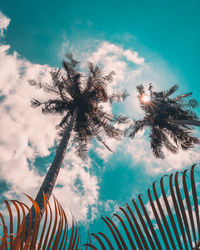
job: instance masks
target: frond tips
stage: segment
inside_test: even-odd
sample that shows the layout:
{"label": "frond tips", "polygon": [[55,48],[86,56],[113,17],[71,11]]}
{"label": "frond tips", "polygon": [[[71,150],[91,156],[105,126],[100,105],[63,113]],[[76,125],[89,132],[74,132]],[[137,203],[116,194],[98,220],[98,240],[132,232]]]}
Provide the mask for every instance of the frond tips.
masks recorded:
{"label": "frond tips", "polygon": [[[40,213],[39,208],[37,204],[31,197],[27,195],[27,196],[31,201],[35,208],[36,215],[33,229],[31,229],[32,217],[29,207],[25,204],[16,200],[10,201],[13,206],[17,212],[17,227],[16,232],[13,232],[13,227],[15,223],[15,218],[13,215],[14,211],[12,207],[8,201],[4,201],[6,205],[7,209],[9,213],[9,219],[10,221],[9,226],[5,223],[3,215],[0,212],[0,217],[2,222],[3,228],[3,234],[0,239],[0,249],[40,249],[40,248],[44,249],[48,248],[57,249],[74,249],[74,247],[78,248],[80,244],[80,236],[76,226],[74,224],[74,220],[72,223],[72,230],[70,233],[66,215],[62,207],[54,196],[55,218],[53,218],[52,213],[52,208],[47,198],[44,193],[45,211],[45,216],[44,220],[40,220]],[[27,210],[30,215],[28,227],[26,225],[25,213]]]}

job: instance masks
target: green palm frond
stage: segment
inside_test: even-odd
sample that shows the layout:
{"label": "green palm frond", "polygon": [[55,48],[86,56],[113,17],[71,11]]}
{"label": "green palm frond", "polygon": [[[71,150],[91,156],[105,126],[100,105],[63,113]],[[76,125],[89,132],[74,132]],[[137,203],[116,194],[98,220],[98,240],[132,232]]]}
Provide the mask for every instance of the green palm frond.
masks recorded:
{"label": "green palm frond", "polygon": [[[3,234],[0,241],[0,249],[42,249],[78,249],[80,245],[80,237],[79,228],[75,224],[73,219],[71,230],[69,230],[68,221],[65,213],[62,207],[54,196],[54,204],[55,216],[53,217],[52,213],[52,209],[47,197],[43,194],[45,206],[45,215],[42,221],[40,217],[40,212],[39,208],[37,204],[31,197],[27,195],[27,196],[33,205],[35,209],[36,218],[33,227],[31,226],[32,222],[32,217],[30,208],[25,204],[16,200],[12,200],[9,202],[5,200],[5,203],[8,211],[9,217],[9,222],[10,223],[6,224],[3,216],[0,212],[1,225],[3,228]],[[25,234],[26,225],[25,221],[26,217],[25,216],[27,210],[29,214],[29,226],[27,231]],[[17,222],[13,216],[13,215],[15,209],[17,213]],[[17,226],[16,232],[14,232],[14,227],[15,223]],[[11,205],[15,206],[13,211],[13,209]]]}
{"label": "green palm frond", "polygon": [[[94,249],[166,249],[199,249],[200,245],[200,221],[198,197],[194,173],[196,165],[193,165],[190,170],[186,169],[182,175],[178,172],[169,176],[164,176],[160,179],[159,186],[154,181],[151,188],[147,189],[148,201],[145,205],[140,194],[137,201],[133,199],[131,206],[126,203],[126,207],[119,207],[121,213],[113,213],[113,220],[108,217],[102,217],[102,219],[105,223],[107,228],[103,233],[92,233]],[[151,219],[149,215],[149,208],[151,209],[153,216]],[[168,184],[164,180],[168,178]],[[190,172],[189,176],[186,175]]]}

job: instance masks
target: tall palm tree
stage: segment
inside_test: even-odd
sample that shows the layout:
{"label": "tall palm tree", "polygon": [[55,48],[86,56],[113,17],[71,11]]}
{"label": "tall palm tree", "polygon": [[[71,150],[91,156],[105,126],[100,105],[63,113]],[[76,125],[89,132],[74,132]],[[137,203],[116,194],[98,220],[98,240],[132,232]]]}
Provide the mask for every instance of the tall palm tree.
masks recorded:
{"label": "tall palm tree", "polygon": [[145,114],[142,120],[138,120],[133,123],[126,132],[129,137],[133,138],[138,131],[142,130],[147,126],[150,130],[149,134],[151,147],[155,156],[159,158],[164,158],[163,147],[166,147],[169,151],[173,153],[177,153],[180,147],[183,150],[187,150],[191,148],[196,144],[200,143],[199,139],[193,135],[193,127],[188,127],[188,125],[200,126],[200,122],[196,114],[193,110],[198,104],[195,99],[186,100],[186,97],[191,96],[192,93],[183,94],[173,98],[170,97],[177,89],[179,85],[173,85],[170,89],[166,91],[156,92],[152,90],[152,86],[150,83],[149,88],[149,95],[146,95],[143,85],[137,86],[138,96],[139,101],[141,107]]}
{"label": "tall palm tree", "polygon": [[[103,103],[110,103],[114,101],[119,101],[125,98],[127,95],[126,91],[118,92],[109,96],[106,89],[108,83],[112,81],[113,72],[107,75],[104,75],[99,67],[89,63],[88,66],[89,72],[87,76],[84,75],[77,71],[79,62],[76,61],[71,54],[67,54],[66,57],[62,64],[64,69],[61,69],[51,72],[51,74],[53,85],[47,84],[43,84],[30,79],[29,84],[42,88],[46,91],[55,95],[55,98],[44,101],[33,99],[32,104],[33,107],[41,107],[44,114],[56,114],[58,113],[63,115],[61,122],[56,126],[60,129],[61,141],[57,148],[55,156],[46,176],[35,199],[40,209],[40,215],[43,215],[45,207],[44,208],[43,191],[49,200],[63,161],[68,142],[73,130],[73,139],[72,143],[76,146],[76,151],[79,157],[83,158],[86,156],[87,148],[87,143],[94,139],[99,140],[107,149],[111,150],[105,143],[103,138],[106,136],[110,138],[118,138],[122,134],[120,129],[116,128],[115,124],[126,123],[127,119],[125,116],[112,115],[104,110]],[[32,205],[32,212],[34,215],[34,208]],[[29,220],[27,217],[27,224]]]}

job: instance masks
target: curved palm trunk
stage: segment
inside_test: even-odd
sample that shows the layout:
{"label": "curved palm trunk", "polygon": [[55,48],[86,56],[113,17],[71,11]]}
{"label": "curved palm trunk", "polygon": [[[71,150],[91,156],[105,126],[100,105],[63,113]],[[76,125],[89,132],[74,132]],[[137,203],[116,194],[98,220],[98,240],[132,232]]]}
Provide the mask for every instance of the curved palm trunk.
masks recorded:
{"label": "curved palm trunk", "polygon": [[196,120],[172,120],[170,119],[167,121],[181,125],[191,125],[200,127],[200,121]]}
{"label": "curved palm trunk", "polygon": [[[41,220],[45,210],[44,204],[43,193],[44,192],[48,199],[49,199],[51,195],[58,175],[65,155],[65,153],[74,124],[77,114],[77,110],[75,110],[71,119],[71,120],[65,130],[64,134],[56,151],[56,154],[52,163],[43,182],[37,195],[35,199],[40,209]],[[35,211],[34,206],[31,207],[32,219],[32,225],[34,225],[35,219]],[[28,229],[29,221],[29,213],[26,217],[26,225]]]}

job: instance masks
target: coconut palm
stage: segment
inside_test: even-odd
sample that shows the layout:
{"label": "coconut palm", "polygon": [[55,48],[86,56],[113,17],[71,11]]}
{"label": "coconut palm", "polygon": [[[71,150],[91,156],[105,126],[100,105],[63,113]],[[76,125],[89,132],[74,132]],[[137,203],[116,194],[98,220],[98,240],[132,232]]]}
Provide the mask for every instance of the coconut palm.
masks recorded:
{"label": "coconut palm", "polygon": [[[59,145],[58,145],[54,159],[35,199],[40,209],[41,218],[44,212],[43,191],[49,200],[63,161],[68,142],[73,131],[73,138],[72,142],[76,149],[77,155],[82,158],[86,158],[87,145],[92,139],[96,139],[102,143],[107,149],[111,150],[106,144],[104,140],[105,137],[117,139],[122,134],[120,129],[115,126],[116,124],[125,123],[128,119],[124,116],[113,115],[105,111],[102,103],[110,103],[124,99],[127,95],[126,91],[117,92],[109,96],[106,89],[108,83],[112,81],[113,72],[107,75],[104,75],[99,67],[89,63],[88,66],[89,72],[87,76],[78,72],[78,63],[71,54],[67,54],[66,57],[62,64],[64,69],[61,69],[51,72],[51,74],[53,85],[47,84],[42,84],[34,80],[30,80],[29,83],[34,86],[42,88],[46,91],[54,94],[55,98],[44,101],[33,99],[32,104],[33,107],[41,107],[44,114],[60,114],[64,116],[57,126],[60,130],[61,140]],[[32,206],[32,212],[34,215],[34,210]]]}
{"label": "coconut palm", "polygon": [[193,131],[193,127],[189,127],[189,125],[200,126],[200,122],[196,114],[193,110],[198,104],[195,99],[191,99],[187,101],[186,97],[191,96],[192,93],[183,94],[173,98],[170,97],[177,89],[179,85],[173,85],[170,89],[166,91],[156,92],[152,90],[152,86],[150,83],[149,88],[150,95],[146,95],[143,85],[137,86],[138,96],[139,101],[141,107],[145,114],[142,120],[137,120],[131,125],[127,131],[128,137],[129,135],[132,139],[138,131],[142,130],[147,127],[150,129],[149,135],[151,147],[155,156],[159,158],[164,158],[163,147],[166,147],[166,149],[173,153],[177,153],[180,147],[183,150],[187,150],[193,147],[194,145],[200,143],[199,139],[194,136]]}

